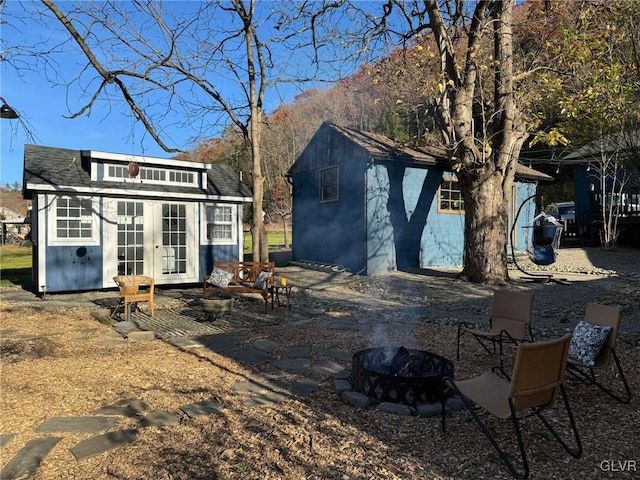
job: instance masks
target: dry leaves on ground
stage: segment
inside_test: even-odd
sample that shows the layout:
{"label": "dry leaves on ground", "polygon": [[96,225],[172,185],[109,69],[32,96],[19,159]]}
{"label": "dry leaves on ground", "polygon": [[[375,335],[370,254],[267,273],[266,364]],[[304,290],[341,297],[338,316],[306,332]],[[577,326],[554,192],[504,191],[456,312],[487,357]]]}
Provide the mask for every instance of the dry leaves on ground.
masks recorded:
{"label": "dry leaves on ground", "polygon": [[[404,417],[347,406],[334,391],[331,377],[320,377],[318,392],[308,397],[291,396],[279,404],[251,408],[244,406],[231,386],[249,378],[254,371],[238,362],[205,349],[183,351],[164,342],[113,342],[120,338],[111,327],[99,323],[83,308],[47,313],[28,306],[2,303],[2,389],[0,400],[3,433],[18,434],[1,451],[1,469],[29,439],[37,437],[36,429],[45,419],[57,416],[88,415],[95,409],[132,398],[144,401],[148,411],[163,410],[182,416],[180,426],[141,428],[137,418],[122,418],[117,427],[141,429],[134,443],[79,462],[68,450],[90,435],[66,434],[43,462],[35,479],[283,479],[444,479],[511,478],[486,440],[466,412],[450,416],[445,436],[441,433],[439,418]],[[565,454],[534,418],[526,421],[525,439],[533,478],[583,479],[590,478],[623,478],[620,474],[602,472],[601,462],[609,460],[640,460],[637,433],[640,417],[637,400],[623,406],[594,389],[570,381],[567,386],[584,446],[584,456],[576,461]],[[312,345],[316,348],[354,351],[366,347],[368,340],[362,332],[321,330],[311,323],[293,327],[287,324],[241,332],[246,346],[261,338],[276,339],[285,346]],[[412,332],[416,346],[451,358],[455,348],[455,326],[422,324]],[[468,348],[456,366],[456,377],[465,377],[489,369],[492,360],[479,349]],[[633,392],[639,392],[640,347],[622,342],[619,349]],[[188,419],[178,407],[214,397],[223,404],[222,413]],[[505,423],[489,418],[490,429],[514,446],[514,436]],[[325,315],[337,317],[354,306],[352,301],[341,310],[339,300],[333,299]],[[317,311],[323,300],[315,297],[313,307]]]}

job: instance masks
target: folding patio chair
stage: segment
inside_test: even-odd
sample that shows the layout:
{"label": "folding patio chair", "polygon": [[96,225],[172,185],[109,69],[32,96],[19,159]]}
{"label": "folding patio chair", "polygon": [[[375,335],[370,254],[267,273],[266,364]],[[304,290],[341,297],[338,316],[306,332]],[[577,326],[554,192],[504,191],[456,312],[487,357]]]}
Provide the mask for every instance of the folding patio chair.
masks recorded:
{"label": "folding patio chair", "polygon": [[[507,341],[515,345],[525,341],[533,342],[534,338],[531,328],[531,323],[534,295],[530,293],[500,290],[494,292],[489,321],[489,330],[482,330],[469,323],[459,323],[457,330],[457,348],[456,359],[460,360],[460,347],[462,334],[467,333],[473,336],[489,354],[496,355],[496,345],[499,345],[500,362],[502,366],[503,342]],[[486,345],[492,344],[492,350]]]}
{"label": "folding patio chair", "polygon": [[[492,371],[468,380],[455,381],[447,376],[443,381],[443,389],[450,387],[460,398],[514,477],[523,479],[529,476],[529,468],[520,423],[521,419],[536,415],[568,454],[576,458],[582,455],[582,445],[563,384],[571,335],[567,334],[560,338],[543,342],[519,344],[515,364],[511,378],[499,366]],[[499,444],[476,412],[476,406],[482,408],[498,418],[512,421],[515,431],[523,471],[518,470],[510,456]],[[561,395],[576,446],[571,448],[542,414],[543,410],[552,406],[559,391]],[[444,400],[447,396],[443,395],[442,410],[442,429],[445,433],[445,404]],[[494,372],[501,371],[501,376]]]}
{"label": "folding patio chair", "polygon": [[148,302],[150,311],[152,317],[154,314],[154,280],[151,276],[135,275],[120,275],[113,278],[119,288],[121,297],[118,304],[114,309],[111,315],[112,318],[122,306],[124,309],[125,321],[128,321],[132,308],[137,307],[137,302]]}
{"label": "folding patio chair", "polygon": [[[583,324],[579,332],[584,332],[585,337],[592,337],[584,343],[575,330],[572,342],[572,347],[577,346],[574,354],[574,348],[570,349],[567,367],[570,374],[587,385],[595,385],[616,400],[624,404],[630,403],[632,395],[615,348],[619,332],[621,319],[621,311],[617,308],[593,303],[587,305]],[[624,395],[614,392],[612,388],[596,378],[596,369],[605,374],[606,368],[610,365],[612,357],[617,372],[611,372],[611,368],[608,373],[618,377],[625,391]],[[593,338],[597,327],[611,327],[603,344],[594,345]],[[589,348],[588,343],[593,348],[592,352],[588,352]],[[583,355],[577,355],[578,351]]]}

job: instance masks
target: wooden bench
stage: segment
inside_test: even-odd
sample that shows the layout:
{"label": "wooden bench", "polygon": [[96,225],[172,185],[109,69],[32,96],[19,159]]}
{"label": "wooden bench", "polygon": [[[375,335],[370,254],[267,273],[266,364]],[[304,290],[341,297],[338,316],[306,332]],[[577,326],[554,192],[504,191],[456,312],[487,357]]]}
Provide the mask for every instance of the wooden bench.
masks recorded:
{"label": "wooden bench", "polygon": [[[219,292],[227,294],[236,294],[241,293],[254,294],[258,294],[263,297],[265,304],[265,312],[267,312],[267,307],[272,291],[271,286],[273,285],[275,274],[275,262],[226,261],[215,261],[213,267],[229,272],[232,276],[227,287],[222,287],[214,285],[209,282],[211,275],[205,276],[203,280],[203,296],[205,296],[210,292]],[[254,283],[261,272],[270,272],[271,276],[266,280],[264,289],[255,288]]]}

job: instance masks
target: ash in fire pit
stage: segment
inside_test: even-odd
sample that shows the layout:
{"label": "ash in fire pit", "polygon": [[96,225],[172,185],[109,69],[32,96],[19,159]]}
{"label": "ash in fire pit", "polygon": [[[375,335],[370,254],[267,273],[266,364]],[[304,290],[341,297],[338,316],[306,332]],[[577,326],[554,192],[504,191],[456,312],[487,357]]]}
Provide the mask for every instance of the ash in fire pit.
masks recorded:
{"label": "ash in fire pit", "polygon": [[393,348],[377,347],[356,352],[353,356],[352,364],[351,381],[353,389],[381,402],[389,402],[402,403],[413,406],[419,403],[434,403],[442,401],[442,390],[441,381],[444,376],[453,377],[454,368],[453,363],[445,358],[427,351],[411,349],[401,347],[397,349]]}

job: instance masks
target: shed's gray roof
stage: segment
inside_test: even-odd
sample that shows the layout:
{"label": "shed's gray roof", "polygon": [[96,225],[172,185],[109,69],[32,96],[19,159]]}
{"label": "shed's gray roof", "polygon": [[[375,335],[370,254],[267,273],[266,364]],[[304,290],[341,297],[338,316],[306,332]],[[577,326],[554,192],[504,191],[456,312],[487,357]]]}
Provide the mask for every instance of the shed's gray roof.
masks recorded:
{"label": "shed's gray roof", "polygon": [[[23,186],[25,197],[30,198],[34,192],[42,190],[53,190],[70,193],[76,191],[100,190],[102,195],[109,195],[109,191],[115,191],[130,190],[138,195],[179,194],[184,198],[192,194],[198,196],[235,198],[237,200],[246,199],[252,196],[251,189],[240,181],[238,175],[230,166],[214,164],[207,171],[207,189],[203,190],[195,187],[170,185],[151,184],[142,182],[133,184],[125,182],[103,181],[91,181],[90,168],[91,159],[83,155],[84,151],[25,144]],[[146,157],[152,164],[153,158]],[[181,162],[176,161],[176,167]]]}
{"label": "shed's gray roof", "polygon": [[[391,139],[383,135],[351,128],[342,127],[325,121],[319,129],[328,128],[348,139],[366,151],[369,157],[375,161],[389,161],[404,162],[418,166],[436,166],[447,171],[451,166],[444,149],[430,146],[417,148],[400,147]],[[522,180],[552,180],[553,177],[518,163],[516,169],[516,176]],[[296,161],[289,171],[290,175],[297,172]]]}
{"label": "shed's gray roof", "polygon": [[401,148],[392,140],[384,135],[363,131],[357,129],[341,127],[330,123],[325,123],[331,128],[340,133],[367,151],[369,155],[373,160],[380,161],[398,161],[428,165],[437,165],[445,168],[449,166],[448,160],[444,151],[440,151],[424,149],[415,149],[407,147]]}

